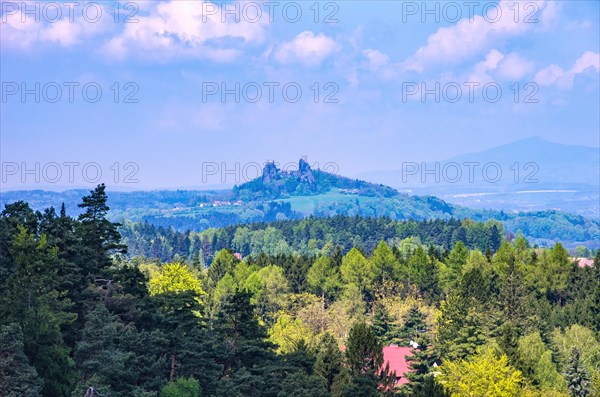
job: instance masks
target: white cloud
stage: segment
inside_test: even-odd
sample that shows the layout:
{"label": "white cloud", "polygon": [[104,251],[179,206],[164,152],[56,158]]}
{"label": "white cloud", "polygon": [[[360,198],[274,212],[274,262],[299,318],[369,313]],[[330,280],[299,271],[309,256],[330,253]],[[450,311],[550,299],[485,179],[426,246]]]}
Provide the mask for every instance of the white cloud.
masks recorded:
{"label": "white cloud", "polygon": [[237,23],[232,16],[226,16],[222,19],[222,9],[209,2],[181,1],[173,0],[152,5],[147,16],[136,16],[139,22],[127,24],[122,34],[110,40],[102,49],[110,56],[116,58],[123,58],[133,53],[138,55],[165,58],[181,56],[206,58],[217,61],[229,61],[239,56],[244,51],[244,45],[263,42],[264,38],[265,23],[263,19],[253,23],[242,18]]}
{"label": "white cloud", "polygon": [[496,49],[492,49],[486,56],[485,60],[477,63],[472,69],[467,79],[470,82],[477,82],[483,85],[490,82],[501,80],[510,80],[514,81],[519,80],[533,71],[534,66],[532,62],[515,53],[511,53],[506,55]]}
{"label": "white cloud", "polygon": [[276,51],[275,58],[282,63],[291,63],[296,62],[311,66],[319,65],[323,60],[333,53],[339,50],[340,46],[331,38],[321,33],[317,35],[310,31],[304,31],[297,35],[292,41],[285,43]]}
{"label": "white cloud", "polygon": [[[125,24],[124,20],[132,10],[120,10],[120,21],[116,22],[112,3],[93,3],[97,7],[102,7],[97,21],[90,21],[97,11],[88,9],[87,13],[88,19],[84,18],[83,5],[76,2],[72,11],[61,3],[51,3],[59,5],[62,15],[55,23],[45,20],[43,11],[38,12],[41,17],[37,22],[34,15],[22,13],[26,6],[29,11],[41,2],[14,3],[15,7],[2,7],[6,11],[2,16],[1,32],[2,46],[23,49],[31,49],[35,44],[54,43],[65,48],[84,43],[90,45],[90,37],[99,36],[99,40],[107,40],[102,44],[98,44],[102,55],[115,59],[123,59],[132,55],[148,57],[165,58],[176,56],[185,56],[211,59],[217,61],[226,61],[234,59],[242,53],[246,45],[264,41],[266,21],[264,17],[254,23],[243,18],[238,23],[232,14],[222,18],[222,9],[214,3],[202,1],[172,1],[135,3],[140,7],[132,17],[137,20]],[[69,19],[73,10],[73,20]]]}
{"label": "white cloud", "polygon": [[389,56],[377,50],[371,49],[363,50],[363,54],[368,58],[369,62],[369,66],[370,70],[374,72],[381,68],[389,63]]}
{"label": "white cloud", "polygon": [[472,71],[468,79],[469,82],[477,82],[481,84],[487,83],[493,80],[489,73],[497,68],[499,63],[505,57],[502,53],[495,49],[492,49],[486,56],[485,60],[478,63],[474,66]]}
{"label": "white cloud", "polygon": [[477,15],[471,19],[463,18],[453,26],[440,28],[434,33],[428,37],[426,45],[419,48],[405,63],[404,68],[422,73],[427,68],[440,64],[452,64],[463,62],[473,56],[490,50],[499,41],[512,37],[524,34],[535,27],[538,23],[526,23],[527,16],[524,12],[525,4],[532,4],[542,12],[538,17],[539,21],[549,21],[555,18],[556,12],[554,6],[549,6],[547,1],[543,0],[532,2],[520,2],[522,13],[516,19],[514,9],[515,0],[501,0],[498,5],[498,14],[490,10],[487,18]]}
{"label": "white cloud", "polygon": [[582,73],[589,68],[600,70],[600,53],[596,53],[591,51],[587,51],[579,57],[567,72],[557,65],[553,64],[537,72],[534,78],[536,83],[542,86],[547,86],[556,85],[562,89],[568,89],[572,87],[575,76]]}
{"label": "white cloud", "polygon": [[62,47],[70,47],[82,43],[90,37],[101,34],[109,30],[110,21],[112,16],[108,7],[95,3],[94,7],[101,9],[100,14],[105,16],[96,21],[90,20],[94,15],[94,11],[89,11],[89,16],[88,20],[84,19],[82,9],[74,6],[73,14],[71,21],[69,8],[58,3],[52,3],[52,11],[45,11],[40,2],[26,1],[24,2],[4,2],[0,26],[0,36],[3,47],[24,50],[29,50],[36,44],[56,43]]}
{"label": "white cloud", "polygon": [[522,57],[516,53],[510,53],[502,58],[502,59],[498,66],[498,75],[502,78],[508,80],[519,80],[534,70],[534,63]]}

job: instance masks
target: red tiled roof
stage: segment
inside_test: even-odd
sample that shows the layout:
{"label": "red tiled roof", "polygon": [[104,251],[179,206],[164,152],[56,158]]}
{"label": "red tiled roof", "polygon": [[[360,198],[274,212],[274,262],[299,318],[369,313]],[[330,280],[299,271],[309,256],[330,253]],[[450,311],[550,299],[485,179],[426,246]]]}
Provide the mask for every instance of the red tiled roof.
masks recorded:
{"label": "red tiled roof", "polygon": [[[388,363],[390,372],[395,372],[397,381],[395,385],[400,385],[407,384],[409,381],[406,375],[410,370],[408,361],[407,361],[405,356],[411,356],[413,355],[411,347],[400,347],[396,345],[389,345],[382,348],[384,359],[383,368]],[[341,348],[342,352],[346,352],[346,346],[342,344]]]}
{"label": "red tiled roof", "polygon": [[389,363],[390,372],[394,371],[396,374],[398,385],[409,383],[406,374],[410,371],[409,364],[404,356],[412,356],[412,348],[408,347],[401,347],[393,345],[383,347],[384,366]]}
{"label": "red tiled roof", "polygon": [[592,267],[594,263],[594,261],[593,259],[583,258],[579,258],[575,257],[577,258],[572,258],[573,260],[578,261],[578,266],[581,267]]}

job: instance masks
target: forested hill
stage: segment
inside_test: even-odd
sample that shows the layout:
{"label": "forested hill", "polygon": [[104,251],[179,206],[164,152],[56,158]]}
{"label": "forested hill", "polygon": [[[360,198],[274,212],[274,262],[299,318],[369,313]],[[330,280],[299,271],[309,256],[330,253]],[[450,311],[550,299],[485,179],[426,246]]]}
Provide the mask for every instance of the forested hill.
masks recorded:
{"label": "forested hill", "polygon": [[243,184],[233,188],[237,197],[243,200],[270,199],[276,199],[294,196],[301,196],[325,193],[334,188],[340,189],[346,193],[370,197],[392,197],[400,194],[394,189],[384,185],[371,183],[356,179],[348,178],[321,170],[312,170],[310,166],[304,159],[299,159],[298,170],[289,171],[280,169],[272,162],[267,163],[261,176]]}
{"label": "forested hill", "polygon": [[[157,226],[172,227],[180,232],[191,231],[201,232],[208,229],[236,225],[284,220],[297,220],[311,216],[326,218],[341,215],[366,218],[388,218],[392,220],[432,220],[471,219],[481,222],[492,220],[501,222],[506,232],[516,234],[520,232],[533,243],[547,247],[559,241],[570,249],[582,245],[592,248],[600,248],[600,224],[599,220],[555,210],[528,212],[507,212],[496,210],[474,209],[451,204],[433,196],[411,196],[400,193],[389,187],[343,177],[320,170],[312,170],[304,160],[300,160],[298,172],[279,170],[275,164],[266,165],[262,177],[228,190],[199,191],[187,190],[165,191],[109,192],[110,211],[107,216],[111,221],[126,222],[147,222]],[[42,210],[49,207],[59,208],[64,202],[68,215],[77,215],[82,211],[78,206],[80,198],[88,192],[84,190],[72,190],[59,193],[38,190],[26,191],[2,192],[0,199],[2,205],[25,200],[35,210]]]}
{"label": "forested hill", "polygon": [[409,239],[411,245],[424,244],[439,252],[450,250],[452,246],[461,241],[469,248],[491,253],[495,252],[500,245],[505,234],[502,224],[496,221],[481,222],[452,220],[410,221],[397,221],[386,218],[371,218],[339,216],[329,218],[319,218],[311,217],[300,220],[290,220],[267,223],[257,223],[206,230],[202,232],[178,232],[171,228],[158,227],[148,223],[138,223],[128,222],[120,228],[124,243],[129,246],[129,255],[160,259],[166,261],[182,259],[209,264],[217,251],[226,248],[237,251],[243,256],[265,254],[274,256],[296,254],[312,256],[331,251],[338,246],[344,254],[354,247],[369,253],[382,241],[387,241],[394,247]]}

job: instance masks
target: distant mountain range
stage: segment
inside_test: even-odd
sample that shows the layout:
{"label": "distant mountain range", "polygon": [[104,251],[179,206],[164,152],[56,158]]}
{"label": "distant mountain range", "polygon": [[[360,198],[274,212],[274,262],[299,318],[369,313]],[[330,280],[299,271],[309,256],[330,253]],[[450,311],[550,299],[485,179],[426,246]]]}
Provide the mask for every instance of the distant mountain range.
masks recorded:
{"label": "distant mountain range", "polygon": [[[400,190],[422,195],[434,195],[450,202],[475,208],[490,208],[508,210],[531,210],[554,209],[568,211],[584,215],[598,217],[599,213],[600,169],[600,148],[552,143],[537,137],[533,137],[474,153],[465,154],[437,162],[419,163],[405,163],[400,169],[376,171],[358,174],[357,177],[388,185]],[[462,175],[458,179],[459,171]]]}

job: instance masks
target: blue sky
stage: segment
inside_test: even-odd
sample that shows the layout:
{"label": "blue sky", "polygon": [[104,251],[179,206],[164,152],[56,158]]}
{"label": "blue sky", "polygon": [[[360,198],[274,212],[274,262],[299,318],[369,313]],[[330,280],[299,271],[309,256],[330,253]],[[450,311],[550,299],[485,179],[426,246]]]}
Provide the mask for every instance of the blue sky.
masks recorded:
{"label": "blue sky", "polygon": [[[599,26],[600,3],[596,1],[508,1],[503,2],[439,2],[405,2],[381,1],[204,3],[200,1],[122,2],[118,11],[112,2],[81,3],[70,8],[63,3],[29,3],[1,1],[2,115],[0,122],[3,189],[56,186],[87,186],[80,168],[95,162],[103,174],[101,180],[116,188],[171,188],[218,184],[222,178],[203,175],[203,162],[233,168],[274,159],[284,164],[307,154],[309,163],[336,163],[336,171],[346,176],[379,169],[399,169],[402,162],[440,160],[534,136],[559,143],[598,146],[600,137]],[[124,176],[135,170],[136,184],[123,184]],[[73,180],[68,179],[66,162],[76,163]],[[34,94],[22,95],[23,87],[41,95],[38,104]],[[45,168],[50,163],[60,165],[61,177],[54,177],[55,165]],[[98,86],[103,96],[92,104]],[[73,101],[69,100],[69,86],[73,86]],[[222,97],[222,87],[233,92]],[[34,170],[23,176],[23,167]]]}

